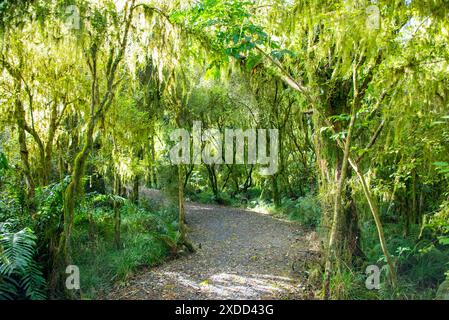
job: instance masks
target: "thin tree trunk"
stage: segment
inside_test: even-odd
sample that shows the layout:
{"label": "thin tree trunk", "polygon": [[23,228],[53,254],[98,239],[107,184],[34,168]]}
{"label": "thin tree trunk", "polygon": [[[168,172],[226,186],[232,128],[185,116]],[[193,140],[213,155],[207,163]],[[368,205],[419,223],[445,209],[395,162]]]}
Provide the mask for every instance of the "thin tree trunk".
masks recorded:
{"label": "thin tree trunk", "polygon": [[114,198],[113,202],[114,220],[114,240],[116,248],[119,249],[121,248],[121,220],[120,209],[119,204],[117,198],[119,194],[120,190],[120,178],[117,172],[114,175],[114,183],[113,194]]}
{"label": "thin tree trunk", "polygon": [[185,218],[184,195],[184,169],[182,165],[178,165],[178,220],[180,236],[179,245],[185,246],[190,252],[194,252],[195,249],[192,243],[188,240],[187,235],[187,229],[185,223]]}
{"label": "thin tree trunk", "polygon": [[137,204],[139,200],[139,188],[140,180],[138,175],[136,173],[136,175],[133,180],[132,200],[135,204]]}
{"label": "thin tree trunk", "polygon": [[29,160],[29,153],[26,142],[25,119],[25,112],[22,103],[17,96],[15,104],[16,108],[16,117],[18,128],[18,139],[20,150],[20,156],[23,168],[22,168],[25,179],[25,183],[27,188],[26,201],[26,207],[32,207],[32,200],[34,196],[35,186],[34,180],[31,173],[31,168]]}
{"label": "thin tree trunk", "polygon": [[338,250],[337,246],[340,239],[341,228],[343,221],[342,196],[343,190],[346,180],[352,133],[356,116],[355,108],[353,108],[344,150],[343,159],[341,166],[340,177],[337,177],[338,181],[334,204],[334,211],[331,231],[330,235],[328,253],[325,266],[324,295],[325,300],[330,298],[330,281],[333,270],[333,266],[340,253]]}
{"label": "thin tree trunk", "polygon": [[155,167],[156,160],[155,139],[155,131],[153,127],[154,126],[153,124],[151,128],[150,147],[150,174],[149,172],[150,178],[150,187],[153,188],[157,188],[157,179]]}
{"label": "thin tree trunk", "polygon": [[[74,162],[74,167],[71,177],[72,179],[65,191],[64,198],[64,222],[63,231],[61,234],[53,268],[50,283],[50,290],[54,293],[61,284],[62,286],[65,267],[72,264],[71,243],[71,238],[73,226],[73,220],[76,201],[82,187],[81,180],[84,174],[85,165],[92,143],[92,137],[94,124],[92,120],[90,121],[85,144],[83,148],[77,156]],[[70,298],[74,298],[74,294],[73,290],[65,290],[66,295]]]}
{"label": "thin tree trunk", "polygon": [[350,164],[356,173],[361,182],[364,193],[368,203],[375,222],[382,250],[386,258],[388,264],[390,275],[391,282],[394,288],[397,282],[397,278],[396,274],[393,260],[389,253],[386,243],[383,228],[380,217],[378,209],[376,204],[374,201],[368,186],[357,164],[350,159],[349,160]]}
{"label": "thin tree trunk", "polygon": [[281,205],[281,201],[279,192],[278,179],[278,175],[276,174],[272,176],[272,191],[273,201],[275,205],[276,208],[279,208]]}
{"label": "thin tree trunk", "polygon": [[52,168],[52,164],[53,144],[57,128],[59,123],[58,124],[57,102],[53,102],[52,109],[50,119],[50,123],[48,136],[45,147],[44,153],[44,157],[42,167],[43,167],[42,178],[42,182],[44,186],[50,184],[50,179]]}

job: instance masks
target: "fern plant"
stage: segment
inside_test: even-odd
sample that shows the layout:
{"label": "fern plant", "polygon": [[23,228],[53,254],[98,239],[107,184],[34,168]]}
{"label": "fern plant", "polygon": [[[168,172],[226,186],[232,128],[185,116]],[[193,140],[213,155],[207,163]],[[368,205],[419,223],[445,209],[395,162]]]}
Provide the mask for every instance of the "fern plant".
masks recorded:
{"label": "fern plant", "polygon": [[166,245],[170,250],[171,257],[172,256],[177,256],[179,252],[179,250],[180,233],[178,229],[178,225],[176,221],[173,221],[173,222],[166,225],[158,232],[153,232],[151,233],[154,238],[160,241]]}
{"label": "fern plant", "polygon": [[0,299],[5,300],[24,299],[41,300],[46,298],[45,289],[45,280],[41,270],[34,259],[36,251],[36,237],[31,229],[25,228],[15,233],[11,222],[0,223]]}
{"label": "fern plant", "polygon": [[8,162],[6,157],[4,153],[2,152],[0,152],[0,175],[2,171],[8,169]]}

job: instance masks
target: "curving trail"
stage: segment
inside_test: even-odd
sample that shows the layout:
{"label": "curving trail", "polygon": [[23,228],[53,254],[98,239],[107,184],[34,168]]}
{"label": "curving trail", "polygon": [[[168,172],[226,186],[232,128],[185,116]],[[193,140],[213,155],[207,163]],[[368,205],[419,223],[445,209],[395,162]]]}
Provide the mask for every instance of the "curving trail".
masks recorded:
{"label": "curving trail", "polygon": [[296,223],[277,219],[267,215],[250,211],[215,205],[206,205],[186,202],[186,214],[190,238],[197,249],[196,253],[166,262],[160,266],[142,271],[128,281],[126,285],[115,289],[107,298],[112,299],[298,299],[313,298],[312,294],[306,287],[300,275],[292,271],[291,264],[295,252],[306,249],[316,250],[318,245],[313,232],[306,231]]}

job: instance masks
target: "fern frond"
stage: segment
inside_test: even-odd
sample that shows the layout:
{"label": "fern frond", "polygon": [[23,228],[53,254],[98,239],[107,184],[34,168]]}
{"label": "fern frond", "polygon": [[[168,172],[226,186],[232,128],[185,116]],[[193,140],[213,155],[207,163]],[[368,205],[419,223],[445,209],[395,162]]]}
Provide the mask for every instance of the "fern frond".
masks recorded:
{"label": "fern frond", "polygon": [[33,259],[35,252],[36,238],[30,228],[26,228],[16,233],[11,232],[7,232],[0,234],[0,247],[2,247],[2,263],[0,266],[0,274],[8,276],[15,272],[23,272],[28,266]]}
{"label": "fern frond", "polygon": [[0,276],[0,300],[13,300],[17,297],[19,285],[14,279]]}
{"label": "fern frond", "polygon": [[34,259],[36,251],[36,237],[31,229],[27,228],[21,230],[17,232],[12,231],[12,225],[9,223],[2,223],[0,226],[0,299],[14,299],[19,296],[20,291],[25,291],[25,297],[33,300],[38,299],[45,299],[45,280],[41,270]]}
{"label": "fern frond", "polygon": [[33,260],[29,265],[27,269],[23,274],[20,282],[20,286],[25,290],[25,295],[32,300],[42,300],[46,298],[45,289],[45,280],[42,272],[38,265]]}

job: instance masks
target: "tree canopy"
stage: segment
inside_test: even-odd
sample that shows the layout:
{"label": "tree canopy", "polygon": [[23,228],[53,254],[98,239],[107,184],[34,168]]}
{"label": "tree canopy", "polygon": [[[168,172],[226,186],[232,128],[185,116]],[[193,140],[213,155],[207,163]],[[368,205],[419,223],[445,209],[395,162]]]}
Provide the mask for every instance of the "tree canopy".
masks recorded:
{"label": "tree canopy", "polygon": [[[197,251],[186,224],[185,200],[253,208],[294,220],[315,230],[320,237],[322,257],[311,269],[309,280],[318,298],[434,298],[447,273],[449,234],[449,32],[448,1],[384,0],[373,1],[355,0],[191,0],[164,1],[160,0],[55,0],[23,1],[0,0],[0,298],[77,298],[92,294],[95,269],[83,272],[90,287],[77,292],[64,287],[66,265],[86,265],[82,254],[114,255],[114,261],[132,261],[128,266],[110,272],[124,276],[143,264],[152,265],[170,255]],[[227,146],[217,144],[223,159],[216,163],[174,163],[170,157],[174,132],[181,129],[192,134],[185,143],[195,145],[195,122],[201,122],[203,130],[216,129],[222,136],[227,128],[239,129],[248,134],[241,147],[251,148],[250,130],[257,129],[257,142],[261,141],[261,130],[277,129],[277,171],[271,175],[262,175],[263,162],[249,163],[250,151],[243,156],[244,164],[226,163],[223,152]],[[384,267],[383,291],[365,291],[365,269],[373,264]],[[162,208],[145,198],[152,189],[159,189],[170,202]],[[216,142],[199,135],[199,151],[217,155]],[[266,143],[276,144],[273,137],[265,139]]]}

